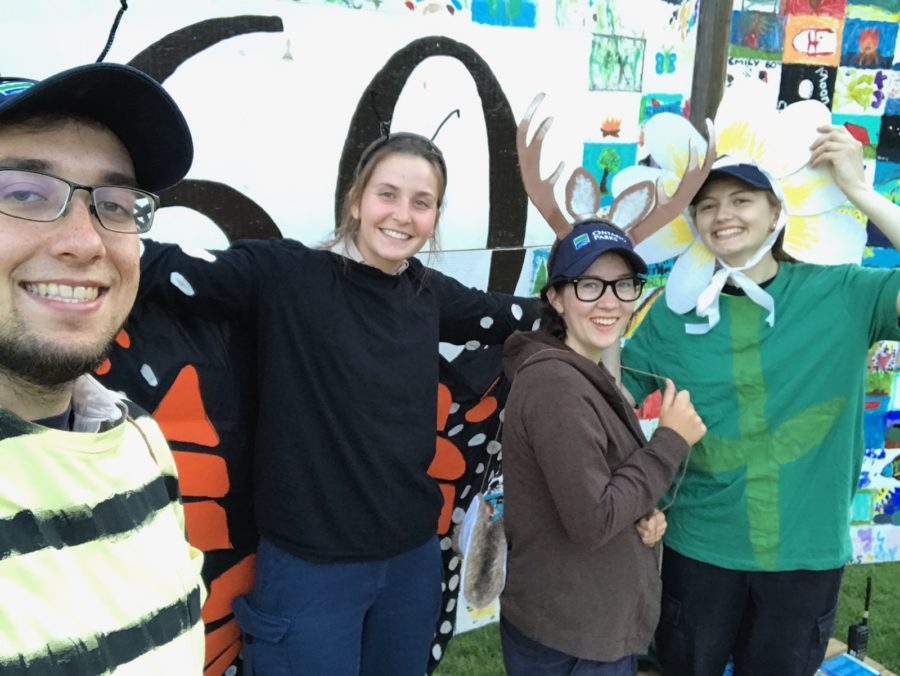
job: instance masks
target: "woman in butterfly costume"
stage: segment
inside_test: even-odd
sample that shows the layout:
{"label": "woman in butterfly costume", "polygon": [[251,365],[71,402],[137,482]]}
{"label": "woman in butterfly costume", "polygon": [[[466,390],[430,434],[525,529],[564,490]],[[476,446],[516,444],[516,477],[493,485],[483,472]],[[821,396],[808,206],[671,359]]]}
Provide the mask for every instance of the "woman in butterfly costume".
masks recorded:
{"label": "woman in butterfly costume", "polygon": [[254,504],[260,539],[253,592],[235,600],[234,611],[245,637],[243,656],[250,673],[372,674],[419,675],[426,669],[441,596],[442,561],[436,531],[443,498],[436,482],[426,473],[435,453],[439,342],[473,345],[501,344],[515,329],[530,328],[534,320],[526,311],[533,301],[469,288],[418,261],[414,256],[434,236],[446,188],[447,168],[441,151],[427,138],[411,133],[389,133],[363,151],[333,242],[317,250],[292,240],[240,240],[227,249],[193,257],[172,246],[155,252],[153,272],[145,276],[140,297],[204,319],[237,321],[253,334],[257,343],[258,405],[254,460]]}

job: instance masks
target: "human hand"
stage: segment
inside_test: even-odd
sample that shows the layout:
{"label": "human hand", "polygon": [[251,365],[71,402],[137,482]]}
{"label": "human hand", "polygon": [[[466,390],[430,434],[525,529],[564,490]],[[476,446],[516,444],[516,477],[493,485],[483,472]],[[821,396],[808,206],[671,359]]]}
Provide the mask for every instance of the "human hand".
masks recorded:
{"label": "human hand", "polygon": [[698,442],[705,434],[707,430],[705,425],[691,403],[689,392],[685,390],[677,391],[672,380],[667,378],[660,409],[659,425],[670,428],[684,438],[690,446]]}
{"label": "human hand", "polygon": [[863,145],[855,139],[843,125],[825,125],[817,129],[821,134],[810,148],[813,153],[809,164],[814,167],[826,167],[832,174],[836,183],[852,202],[855,195],[869,188],[863,169]]}
{"label": "human hand", "polygon": [[667,528],[667,521],[664,513],[658,509],[654,509],[650,514],[635,522],[635,528],[643,543],[648,546],[653,546],[661,539]]}

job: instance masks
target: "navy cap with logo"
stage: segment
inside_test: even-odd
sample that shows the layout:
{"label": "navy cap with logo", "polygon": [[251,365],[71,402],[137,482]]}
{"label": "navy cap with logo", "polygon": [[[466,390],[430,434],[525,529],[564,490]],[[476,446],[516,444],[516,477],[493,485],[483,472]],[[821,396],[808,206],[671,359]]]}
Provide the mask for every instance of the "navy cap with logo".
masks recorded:
{"label": "navy cap with logo", "polygon": [[636,273],[647,274],[648,267],[641,257],[636,253],[630,240],[620,228],[603,221],[589,221],[578,224],[563,240],[558,242],[551,257],[548,278],[550,282],[562,279],[574,279],[581,275],[603,254],[609,252],[618,252],[632,265]]}
{"label": "navy cap with logo", "polygon": [[110,129],[123,143],[134,165],[138,187],[151,191],[158,191],[174,185],[187,174],[193,159],[192,138],[186,122],[177,105],[159,83],[138,69],[122,64],[96,63],[78,67],[58,73],[40,81],[32,81],[7,78],[0,80],[0,123],[13,116],[16,120],[42,114],[70,114],[95,120]]}
{"label": "navy cap with logo", "polygon": [[[716,165],[722,160],[719,160],[713,167],[704,184],[705,185],[718,178],[725,176],[735,178],[744,182],[757,189],[764,190],[773,190],[772,185],[769,179],[757,166],[747,163],[723,163],[719,166]],[[694,204],[698,201],[702,195],[703,191],[702,187],[692,201]]]}

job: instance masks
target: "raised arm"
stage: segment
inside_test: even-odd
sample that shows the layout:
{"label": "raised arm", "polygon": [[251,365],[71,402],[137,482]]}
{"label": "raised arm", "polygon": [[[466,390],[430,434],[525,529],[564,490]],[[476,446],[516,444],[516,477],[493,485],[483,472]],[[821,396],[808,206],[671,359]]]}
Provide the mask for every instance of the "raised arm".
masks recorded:
{"label": "raised arm", "polygon": [[265,247],[266,243],[243,242],[223,251],[203,251],[193,256],[176,245],[144,240],[141,261],[141,277],[137,302],[157,302],[177,313],[212,320],[239,320],[248,316],[254,308],[259,276],[268,268],[260,259],[260,249]]}
{"label": "raised arm", "polygon": [[438,297],[440,305],[440,341],[461,345],[476,342],[480,345],[500,345],[515,331],[533,329],[537,318],[537,299],[483,291],[465,286],[454,279],[433,270],[427,270],[428,281]]}
{"label": "raised arm", "polygon": [[[867,218],[871,220],[886,237],[895,249],[900,250],[900,207],[881,195],[866,181],[863,169],[863,158],[862,145],[842,126],[828,125],[817,129],[822,133],[811,148],[813,152],[811,160],[811,166],[827,166],[833,174],[835,181],[848,198]],[[897,314],[900,318],[900,294],[897,296]]]}
{"label": "raised arm", "polygon": [[887,238],[895,249],[900,250],[900,206],[896,205],[876,191],[866,180],[863,170],[863,146],[843,126],[830,125],[818,128],[821,134],[811,148],[813,152],[811,162],[811,166],[826,166],[834,176],[835,181],[851,202],[871,220]]}

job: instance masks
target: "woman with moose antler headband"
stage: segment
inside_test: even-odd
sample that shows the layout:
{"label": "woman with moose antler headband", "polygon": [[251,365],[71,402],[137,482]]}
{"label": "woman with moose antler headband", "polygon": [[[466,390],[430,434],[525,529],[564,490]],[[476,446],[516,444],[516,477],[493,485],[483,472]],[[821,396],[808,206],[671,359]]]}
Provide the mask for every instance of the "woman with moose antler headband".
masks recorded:
{"label": "woman with moose antler headband", "polygon": [[[640,295],[647,267],[624,232],[650,232],[688,201],[687,191],[660,207],[663,213],[653,215],[655,185],[640,185],[616,201],[605,218],[598,217],[599,189],[587,171],[577,169],[569,183],[569,211],[578,223],[573,227],[562,215],[553,197],[552,184],[559,171],[547,182],[538,177],[541,142],[549,123],[542,124],[530,146],[525,139],[539,97],[523,118],[517,138],[521,170],[528,193],[558,235],[548,261],[548,281],[541,293],[542,329],[514,334],[504,345],[504,369],[512,384],[506,407],[503,440],[505,524],[509,546],[506,586],[501,598],[501,635],[506,670],[511,676],[577,674],[600,676],[632,676],[638,672],[636,656],[646,650],[656,625],[660,601],[660,583],[655,545],[665,522],[653,508],[671,482],[683,457],[706,430],[686,393],[667,381],[660,414],[660,425],[650,441],[644,437],[634,411],[619,391],[616,380],[600,362],[604,352],[618,344]],[[695,168],[700,183],[704,169]]]}
{"label": "woman with moose antler headband", "polygon": [[[663,608],[656,639],[659,657],[665,676],[721,676],[731,656],[735,675],[809,676],[819,667],[833,628],[842,568],[851,555],[848,519],[864,452],[862,420],[867,350],[876,339],[898,339],[900,270],[862,269],[859,264],[866,233],[856,220],[835,211],[849,196],[876,222],[895,247],[900,243],[900,210],[874,194],[863,176],[861,146],[841,127],[830,127],[830,112],[816,101],[794,104],[780,112],[755,109],[753,98],[733,89],[719,109],[715,125],[718,160],[685,214],[644,240],[637,248],[651,263],[678,255],[667,286],[622,352],[623,381],[639,402],[658,385],[640,372],[667,376],[690,393],[710,431],[694,448],[668,517],[663,564]],[[685,148],[689,142],[711,157],[714,153],[685,119],[661,114],[647,122],[643,138],[658,168],[634,167],[616,177],[614,193],[636,181],[655,180],[671,190],[688,164]]]}

